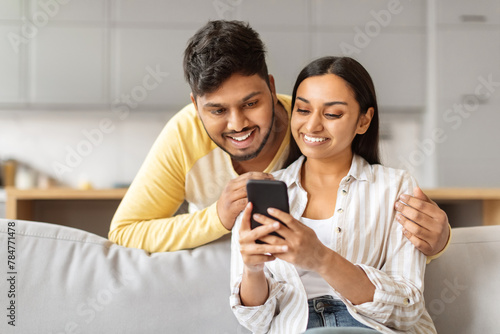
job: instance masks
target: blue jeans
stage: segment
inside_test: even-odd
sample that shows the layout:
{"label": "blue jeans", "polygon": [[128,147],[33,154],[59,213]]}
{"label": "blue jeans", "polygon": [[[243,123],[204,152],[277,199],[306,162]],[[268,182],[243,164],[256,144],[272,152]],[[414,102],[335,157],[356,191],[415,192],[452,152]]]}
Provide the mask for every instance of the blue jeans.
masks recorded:
{"label": "blue jeans", "polygon": [[[322,296],[308,300],[309,308],[309,318],[307,328],[328,327],[358,327],[368,329],[372,329],[359,322],[350,315],[344,303],[340,300],[336,300],[330,296]],[[375,332],[377,331],[371,330]]]}

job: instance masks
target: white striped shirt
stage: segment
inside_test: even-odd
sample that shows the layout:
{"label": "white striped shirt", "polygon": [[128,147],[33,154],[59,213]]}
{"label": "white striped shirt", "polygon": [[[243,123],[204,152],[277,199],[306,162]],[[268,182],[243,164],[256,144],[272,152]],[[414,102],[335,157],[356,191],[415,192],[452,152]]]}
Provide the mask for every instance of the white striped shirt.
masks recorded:
{"label": "white striped shirt", "polygon": [[[406,171],[389,168],[379,165],[369,165],[361,156],[354,155],[348,175],[343,178],[339,186],[335,210],[332,249],[351,262],[361,267],[376,288],[372,302],[354,305],[337,291],[337,295],[346,305],[350,314],[358,321],[383,333],[437,333],[425,306],[423,295],[423,287],[426,258],[402,233],[402,227],[395,219],[394,204],[402,193],[411,193],[417,182]],[[238,233],[242,215],[240,214],[233,229],[232,240],[231,271],[231,291],[230,304],[235,315],[240,323],[255,333],[300,333],[306,330],[308,318],[308,309],[306,292],[294,265],[279,259],[265,264],[265,272],[269,286],[269,296],[264,305],[252,307],[242,306],[239,295],[239,289],[244,266],[239,249]],[[305,158],[301,157],[286,169],[274,173],[275,178],[287,183],[291,214],[296,219],[302,216],[307,204],[307,194],[300,184],[300,171]]]}

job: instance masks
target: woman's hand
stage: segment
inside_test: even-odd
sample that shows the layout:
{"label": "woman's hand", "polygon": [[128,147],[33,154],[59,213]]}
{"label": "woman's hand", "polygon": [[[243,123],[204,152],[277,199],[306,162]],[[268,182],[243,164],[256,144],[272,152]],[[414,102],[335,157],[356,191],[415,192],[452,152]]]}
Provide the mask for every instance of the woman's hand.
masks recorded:
{"label": "woman's hand", "polygon": [[[252,204],[248,203],[243,212],[242,223],[239,232],[240,251],[244,262],[246,271],[254,272],[263,270],[264,263],[275,260],[275,256],[272,254],[278,254],[287,250],[283,239],[275,236],[268,236],[268,234],[278,230],[280,226],[279,222],[274,221],[251,230],[251,220]],[[259,244],[255,242],[260,239],[271,241],[271,244]]]}
{"label": "woman's hand", "polygon": [[[299,221],[289,214],[279,210],[270,208],[267,213],[286,224],[279,224],[277,231],[284,239],[279,238],[275,236],[264,236],[259,239],[271,245],[279,244],[287,247],[287,251],[283,251],[278,253],[271,253],[276,257],[293,264],[303,269],[320,272],[326,262],[325,257],[332,251],[325,246],[317,237],[314,231]],[[276,226],[277,221],[262,215],[254,215],[254,219],[265,226]]]}
{"label": "woman's hand", "polygon": [[269,236],[270,240],[274,241],[274,244],[257,244],[256,241],[265,237],[270,233],[275,231],[280,227],[278,222],[258,227],[252,230],[250,220],[252,208],[252,204],[248,203],[243,212],[242,221],[239,233],[240,252],[245,265],[240,288],[240,297],[242,305],[249,306],[257,306],[265,303],[269,294],[269,290],[266,278],[263,270],[265,262],[273,261],[276,257],[270,254],[278,254],[287,250],[283,242],[279,243],[277,239],[283,240],[275,236]]}

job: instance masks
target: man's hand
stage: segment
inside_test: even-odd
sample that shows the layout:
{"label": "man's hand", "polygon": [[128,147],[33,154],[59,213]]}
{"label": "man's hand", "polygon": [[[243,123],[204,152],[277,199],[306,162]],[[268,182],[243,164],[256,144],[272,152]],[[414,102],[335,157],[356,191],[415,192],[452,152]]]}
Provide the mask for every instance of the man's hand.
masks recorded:
{"label": "man's hand", "polygon": [[228,182],[217,202],[217,211],[219,218],[226,229],[231,230],[239,213],[243,210],[248,202],[246,188],[246,184],[249,179],[255,179],[260,180],[269,179],[274,179],[271,174],[259,172],[249,172],[239,176],[236,178]]}
{"label": "man's hand", "polygon": [[414,189],[414,196],[404,194],[400,196],[399,200],[395,205],[397,211],[396,218],[402,225],[404,234],[415,246],[418,249],[427,256],[437,255],[446,246],[449,236],[449,227],[448,218],[445,212],[433,201],[426,196],[419,187]]}

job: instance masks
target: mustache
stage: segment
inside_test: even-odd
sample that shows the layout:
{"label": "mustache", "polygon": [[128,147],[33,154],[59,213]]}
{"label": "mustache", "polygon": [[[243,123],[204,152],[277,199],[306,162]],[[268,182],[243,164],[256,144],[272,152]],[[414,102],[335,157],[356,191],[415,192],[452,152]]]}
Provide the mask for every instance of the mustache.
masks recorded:
{"label": "mustache", "polygon": [[252,131],[258,128],[259,127],[255,126],[253,127],[246,127],[244,128],[240,131],[235,131],[223,132],[222,135],[224,136],[228,136],[235,135],[243,133],[250,131]]}

